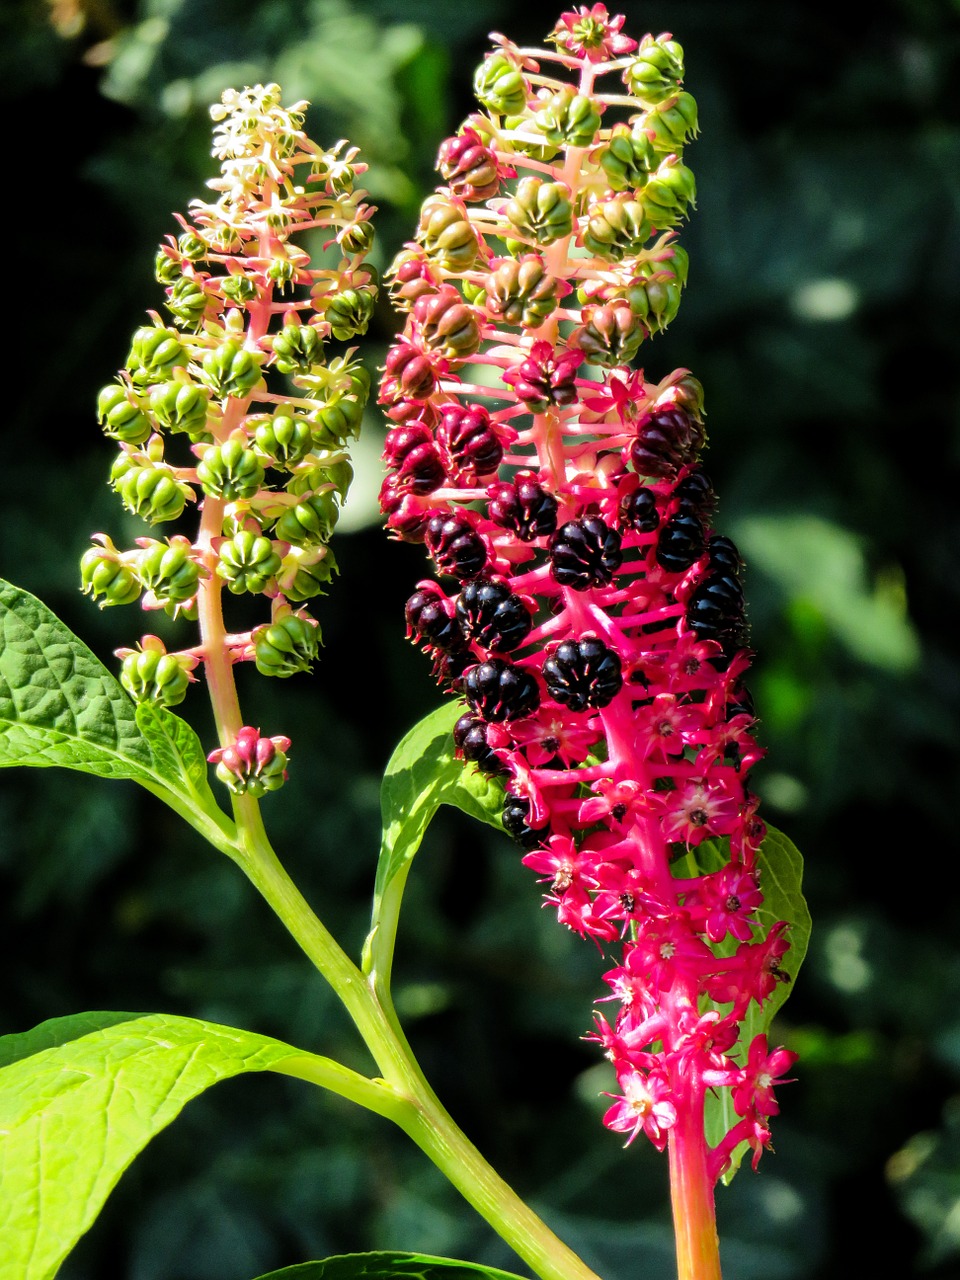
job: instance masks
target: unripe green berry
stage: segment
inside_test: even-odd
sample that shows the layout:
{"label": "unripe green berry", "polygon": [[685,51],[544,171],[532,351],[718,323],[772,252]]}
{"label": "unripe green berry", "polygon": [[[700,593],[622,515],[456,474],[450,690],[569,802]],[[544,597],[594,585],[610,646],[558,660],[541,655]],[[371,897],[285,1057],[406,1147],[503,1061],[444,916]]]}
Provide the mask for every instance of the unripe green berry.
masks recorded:
{"label": "unripe green berry", "polygon": [[649,238],[652,229],[643,204],[625,196],[619,196],[598,203],[592,207],[583,238],[585,248],[594,255],[608,261],[619,261],[638,252]]}
{"label": "unripe green berry", "polygon": [[192,262],[198,262],[207,256],[207,246],[193,231],[186,231],[177,238],[177,248],[183,257]]}
{"label": "unripe green berry", "polygon": [[[550,163],[559,153],[559,145],[549,142],[544,136],[539,144],[531,139],[531,116],[525,113],[515,116],[507,116],[503,122],[503,134],[509,142],[510,149],[515,153],[543,163]],[[492,145],[497,145],[496,139]]]}
{"label": "unripe green berry", "polygon": [[346,227],[339,237],[339,242],[345,254],[352,255],[364,255],[371,249],[375,236],[374,224],[368,219],[360,219]]}
{"label": "unripe green berry", "polygon": [[154,274],[158,283],[167,286],[173,286],[183,275],[183,270],[179,257],[161,247],[156,254]]}
{"label": "unripe green berry", "polygon": [[219,280],[220,289],[226,299],[238,305],[244,305],[259,296],[259,287],[256,281],[240,270],[239,272],[229,274]]}
{"label": "unripe green berry", "polygon": [[300,372],[308,372],[323,361],[323,338],[316,327],[292,323],[286,325],[272,339],[273,362],[278,371],[285,374]]}
{"label": "unripe green berry", "polygon": [[645,133],[638,129],[631,130],[626,124],[617,124],[613,129],[607,143],[600,151],[597,158],[611,189],[615,191],[633,190],[643,185],[647,180],[650,169],[655,162],[654,148]]}
{"label": "unripe green berry", "polygon": [[321,638],[318,624],[308,617],[291,612],[271,623],[256,628],[252,633],[257,671],[264,675],[284,678],[308,670],[317,657]]}
{"label": "unripe green berry", "polygon": [[314,442],[319,447],[329,447],[349,438],[356,437],[362,421],[364,406],[363,402],[351,396],[343,396],[318,408],[311,416],[314,426]]}
{"label": "unripe green berry", "polygon": [[353,337],[365,334],[376,308],[376,291],[369,286],[362,286],[355,289],[346,289],[332,296],[323,309],[323,317],[330,324],[333,337],[339,341],[346,341]]}
{"label": "unripe green berry", "polygon": [[258,422],[254,434],[255,448],[274,466],[287,467],[294,465],[308,454],[313,444],[311,428],[309,422],[290,413],[279,409],[273,416]]}
{"label": "unripe green berry", "polygon": [[204,381],[217,396],[242,398],[248,395],[261,380],[260,364],[264,358],[263,354],[245,349],[238,340],[228,339],[204,356],[202,364],[202,376]]}
{"label": "unripe green berry", "polygon": [[656,105],[677,92],[684,73],[684,63],[683,50],[679,43],[669,38],[656,38],[648,34],[641,42],[635,58],[626,69],[623,79],[629,91],[645,105]]}
{"label": "unripe green berry", "polygon": [[144,539],[138,540],[143,548],[137,563],[138,574],[144,588],[151,592],[156,600],[163,605],[177,605],[189,600],[196,594],[201,575],[200,566],[193,557],[193,550],[187,538],[178,535],[169,539],[166,543]]}
{"label": "unripe green berry", "polygon": [[698,113],[696,101],[689,92],[684,91],[646,112],[642,121],[642,129],[656,152],[660,154],[679,154],[686,142],[698,133]]}
{"label": "unripe green berry", "polygon": [[144,326],[135,332],[127,359],[126,367],[136,385],[141,386],[152,385],[169,377],[174,368],[186,365],[188,356],[179,336],[175,331],[156,326]]}
{"label": "unripe green berry", "polygon": [[152,523],[159,523],[177,519],[183,512],[186,502],[194,494],[190,486],[178,480],[170,467],[142,458],[134,458],[125,453],[117,458],[111,471],[111,482],[128,511]]}
{"label": "unripe green berry", "polygon": [[471,224],[464,208],[440,194],[427,198],[422,206],[417,235],[429,260],[445,271],[459,272],[471,269],[477,260],[480,252],[480,245],[476,231]]}
{"label": "unripe green berry", "polygon": [[140,408],[135,396],[123,384],[115,383],[101,389],[97,399],[98,419],[106,435],[122,443],[139,444],[148,438],[152,430],[150,421]]}
{"label": "unripe green berry", "polygon": [[216,574],[225,581],[230,591],[235,594],[261,592],[271,585],[282,560],[270,539],[246,530],[241,530],[219,544]]}
{"label": "unripe green berry", "polygon": [[331,489],[311,495],[286,510],[276,523],[274,530],[276,537],[295,546],[308,546],[326,543],[332,535],[340,513],[339,505],[335,490]]}
{"label": "unripe green berry", "polygon": [[570,85],[555,94],[548,104],[534,116],[536,123],[550,143],[579,147],[591,146],[600,126],[601,114],[595,102],[587,95],[576,93]]}
{"label": "unripe green berry", "polygon": [[559,182],[549,182],[536,176],[528,176],[519,181],[515,194],[507,203],[504,210],[506,217],[519,233],[532,239],[538,244],[547,245],[570,234],[573,228],[573,209],[566,186]]}
{"label": "unripe green berry", "polygon": [[234,437],[218,445],[212,445],[205,449],[197,468],[197,478],[206,494],[229,501],[254,497],[264,482],[264,468],[255,451],[246,447],[240,437]]}
{"label": "unripe green berry", "polygon": [[328,545],[316,547],[303,547],[293,546],[284,558],[281,568],[277,575],[277,585],[286,599],[294,603],[301,603],[324,592],[334,575],[340,572],[333,552]]}
{"label": "unripe green berry", "polygon": [[557,280],[547,274],[543,260],[537,254],[528,254],[518,259],[503,259],[484,280],[486,308],[490,315],[512,325],[521,325],[526,328],[536,328],[557,307]]}
{"label": "unripe green berry", "polygon": [[175,380],[157,385],[151,392],[149,403],[150,412],[160,426],[170,431],[186,433],[191,439],[196,440],[206,432],[210,398],[210,392],[204,387],[181,380]]}
{"label": "unripe green berry", "polygon": [[486,57],[477,70],[474,77],[474,91],[480,103],[492,112],[502,115],[517,115],[523,111],[527,102],[527,85],[520,70],[507,55],[499,50]]}
{"label": "unripe green berry", "polygon": [[165,305],[177,324],[186,329],[198,329],[211,300],[197,279],[182,275],[174,284],[167,297]]}
{"label": "unripe green berry", "polygon": [[102,545],[89,548],[83,555],[80,562],[81,576],[81,590],[98,602],[100,608],[131,603],[137,600],[141,592],[141,583],[135,570],[124,560],[108,538],[102,537]]}
{"label": "unripe green berry", "polygon": [[648,333],[639,319],[625,302],[615,302],[584,310],[585,325],[577,334],[577,346],[585,352],[590,362],[602,366],[615,366],[630,363]]}
{"label": "unripe green berry", "polygon": [[170,707],[183,703],[190,682],[189,668],[194,664],[178,655],[165,653],[162,648],[146,648],[126,654],[122,663],[120,682],[135,702]]}
{"label": "unripe green berry", "polygon": [[693,172],[674,156],[667,156],[650,177],[643,189],[642,196],[644,208],[653,224],[660,230],[669,228],[686,215],[690,205],[695,203],[696,186]]}

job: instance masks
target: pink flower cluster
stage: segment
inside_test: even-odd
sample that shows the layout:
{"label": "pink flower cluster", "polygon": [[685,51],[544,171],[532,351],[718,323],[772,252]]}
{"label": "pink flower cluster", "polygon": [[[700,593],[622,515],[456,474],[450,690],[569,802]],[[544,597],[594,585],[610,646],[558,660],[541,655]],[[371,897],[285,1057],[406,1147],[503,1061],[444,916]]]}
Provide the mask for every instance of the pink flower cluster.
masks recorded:
{"label": "pink flower cluster", "polygon": [[696,106],[681,86],[682,51],[668,34],[633,42],[601,4],[562,15],[550,37],[557,50],[520,49],[501,37],[476,74],[475,87],[481,107],[438,151],[443,185],[424,203],[417,233],[391,266],[392,296],[407,323],[385,360],[379,400],[389,418],[381,505],[392,534],[426,546],[437,575],[420,583],[405,608],[408,635],[430,655],[437,681],[466,704],[453,736],[460,756],[505,784],[504,826],[526,850],[523,862],[547,884],[546,899],[566,927],[595,941],[612,966],[604,975],[616,1013],[598,1017],[594,1036],[616,1068],[619,1088],[604,1123],[631,1139],[641,1130],[661,1149],[684,1109],[702,1117],[707,1090],[729,1090],[737,1121],[706,1156],[716,1178],[744,1140],[758,1157],[770,1139],[768,1119],[777,1109],[772,1087],[794,1058],[757,1035],[745,1052],[738,1045],[743,1018],[785,981],[786,924],[761,929],[757,853],[764,834],[748,775],[760,756],[748,690],[741,560],[734,544],[711,527],[716,495],[698,460],[705,443],[701,385],[684,369],[653,383],[631,363],[639,347],[674,318],[687,272],[676,229],[693,201],[694,181],[680,154],[696,127]]}

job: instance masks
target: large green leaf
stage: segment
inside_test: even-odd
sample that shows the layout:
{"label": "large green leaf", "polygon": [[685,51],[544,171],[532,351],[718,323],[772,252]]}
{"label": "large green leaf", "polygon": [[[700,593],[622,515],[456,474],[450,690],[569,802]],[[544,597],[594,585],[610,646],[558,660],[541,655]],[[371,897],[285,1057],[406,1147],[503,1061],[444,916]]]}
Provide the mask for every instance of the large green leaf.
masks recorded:
{"label": "large green leaf", "polygon": [[0,766],[64,767],[104,777],[131,780],[176,803],[174,807],[225,822],[207,782],[207,769],[201,744],[189,726],[164,708],[136,707],[117,680],[82,641],[71,632],[38,598],[0,579]]}
{"label": "large green leaf", "polygon": [[519,1280],[515,1275],[492,1267],[451,1259],[413,1253],[388,1251],[331,1256],[322,1260],[295,1265],[260,1276],[256,1280],[391,1280],[397,1276],[408,1280],[480,1280],[485,1277],[489,1280]]}
{"label": "large green leaf", "polygon": [[312,1055],[265,1036],[187,1018],[166,1015],[96,1012],[48,1021],[30,1031],[0,1038],[0,1275],[0,1280],[45,1280],[51,1278],[82,1234],[89,1229],[121,1174],[148,1142],[177,1116],[187,1102],[215,1083],[243,1073],[291,1067],[294,1075]]}
{"label": "large green leaf", "polygon": [[[780,921],[788,922],[790,947],[784,959],[784,972],[790,976],[790,981],[779,983],[762,1007],[752,1002],[741,1026],[739,1041],[741,1062],[745,1058],[746,1048],[757,1035],[769,1033],[774,1016],[788,998],[807,949],[811,930],[811,919],[802,891],[803,859],[796,847],[785,834],[769,826],[757,858],[764,901],[757,914],[758,923],[765,929]],[[706,1133],[710,1145],[715,1145],[739,1118],[733,1111],[730,1090],[707,1094]],[[685,872],[695,874],[716,870],[726,862],[726,854],[719,844],[709,841],[689,852]],[[745,1142],[735,1149],[730,1166],[724,1176],[724,1183],[731,1181],[749,1147]],[[722,954],[732,954],[738,944],[729,940],[717,949]]]}
{"label": "large green leaf", "polygon": [[402,739],[388,762],[381,788],[383,835],[377,870],[371,931],[365,948],[364,965],[367,972],[375,971],[383,984],[388,981],[404,884],[413,858],[436,811],[443,804],[451,805],[482,821],[501,829],[503,790],[500,784],[455,757],[452,728],[464,710],[464,703],[450,701],[428,714]]}

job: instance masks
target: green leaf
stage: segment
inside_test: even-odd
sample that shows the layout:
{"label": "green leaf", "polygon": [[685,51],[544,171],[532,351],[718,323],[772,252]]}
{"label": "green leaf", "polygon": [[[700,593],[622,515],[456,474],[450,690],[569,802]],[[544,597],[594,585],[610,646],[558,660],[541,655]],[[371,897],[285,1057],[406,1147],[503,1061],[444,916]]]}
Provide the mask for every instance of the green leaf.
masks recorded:
{"label": "green leaf", "polygon": [[285,1062],[300,1063],[313,1056],[263,1035],[187,1018],[157,1014],[93,1012],[47,1021],[29,1032],[0,1038],[0,1240],[0,1280],[49,1280],[81,1236],[88,1230],[122,1173],[148,1142],[176,1117],[186,1103],[213,1084],[243,1073],[283,1068]]}
{"label": "green leaf", "polygon": [[207,768],[201,745],[190,726],[165,709],[135,706],[120,684],[85,644],[36,597],[0,579],[0,766],[64,767],[103,777],[136,781],[174,805],[204,831],[211,824],[194,821],[200,814],[222,825],[225,821],[207,782]]}
{"label": "green leaf", "polygon": [[[803,859],[796,847],[785,834],[768,825],[766,835],[757,856],[764,901],[756,916],[764,931],[777,922],[786,921],[789,925],[790,948],[784,958],[784,971],[790,975],[791,982],[779,983],[762,1007],[752,1002],[742,1024],[738,1043],[740,1060],[744,1062],[747,1048],[756,1035],[769,1033],[773,1018],[789,996],[793,982],[805,956],[811,931],[811,918],[801,890]],[[715,1093],[708,1093],[706,1103],[706,1136],[712,1146],[720,1141],[738,1119],[733,1110],[730,1091],[725,1089]],[[728,857],[717,842],[708,841],[690,852],[691,874],[713,871],[726,863]],[[749,1147],[744,1142],[734,1150],[730,1166],[722,1179],[727,1184],[731,1181]],[[736,951],[737,942],[729,940],[717,948],[719,954],[728,955]]]}
{"label": "green leaf", "polygon": [[322,1260],[295,1265],[262,1275],[256,1280],[391,1280],[395,1277],[404,1277],[410,1280],[479,1280],[480,1276],[492,1280],[519,1280],[518,1276],[493,1267],[450,1259],[406,1252],[382,1251],[332,1256]]}
{"label": "green leaf", "polygon": [[364,956],[365,972],[377,971],[383,983],[388,981],[403,887],[412,862],[432,818],[441,804],[448,804],[502,831],[503,786],[455,757],[452,729],[464,709],[463,702],[447,702],[423,718],[400,742],[387,765],[381,788],[383,834],[376,876],[373,916]]}

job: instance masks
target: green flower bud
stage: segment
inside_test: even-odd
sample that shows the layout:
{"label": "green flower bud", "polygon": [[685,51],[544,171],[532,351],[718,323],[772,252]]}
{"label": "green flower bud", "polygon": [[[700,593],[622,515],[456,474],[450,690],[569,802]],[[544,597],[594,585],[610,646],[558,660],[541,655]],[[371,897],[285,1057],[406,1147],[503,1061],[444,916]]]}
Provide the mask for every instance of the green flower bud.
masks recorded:
{"label": "green flower bud", "polygon": [[631,130],[624,123],[613,127],[609,140],[596,157],[611,189],[615,191],[635,190],[646,182],[650,169],[655,162],[654,148],[646,134],[639,130]]}
{"label": "green flower bud", "polygon": [[684,73],[684,54],[680,44],[666,37],[656,38],[648,34],[641,41],[635,58],[626,69],[623,77],[628,90],[645,105],[656,105],[677,92]]}
{"label": "green flower bud", "polygon": [[490,111],[500,115],[518,115],[526,107],[528,88],[519,67],[501,50],[487,55],[474,75],[474,91],[479,102]]}
{"label": "green flower bud", "polygon": [[166,308],[181,327],[193,330],[199,327],[210,302],[210,298],[197,280],[187,276],[182,276],[174,284],[165,301]]}
{"label": "green flower bud", "polygon": [[624,196],[618,196],[598,203],[592,207],[583,239],[584,246],[591,253],[607,261],[618,261],[639,251],[649,237],[652,229],[643,204]]}
{"label": "green flower bud", "polygon": [[216,574],[225,581],[230,591],[235,594],[247,592],[257,594],[270,587],[282,561],[270,539],[247,530],[241,530],[219,544]]}
{"label": "green flower bud", "polygon": [[219,346],[207,352],[202,361],[202,376],[204,381],[218,397],[232,397],[241,398],[247,396],[261,380],[260,365],[264,358],[263,353],[247,350],[238,340],[228,339]]}
{"label": "green flower bud", "polygon": [[254,497],[264,482],[264,468],[255,451],[246,447],[241,437],[234,437],[219,445],[212,445],[205,449],[197,469],[197,478],[206,494],[230,501]]}
{"label": "green flower bud", "polygon": [[170,467],[141,456],[137,458],[122,452],[111,469],[111,483],[128,511],[154,524],[174,520],[182,514],[187,500],[193,496],[193,491],[189,485],[178,480]]}
{"label": "green flower bud", "polygon": [[373,316],[376,305],[376,289],[370,286],[361,286],[355,289],[346,289],[330,297],[323,309],[323,317],[330,324],[333,337],[339,341],[346,341],[351,338],[365,333]]}
{"label": "green flower bud", "polygon": [[148,386],[163,380],[171,374],[174,368],[187,365],[188,356],[178,334],[174,331],[158,326],[147,326],[138,329],[134,335],[126,366],[136,386]]}
{"label": "green flower bud", "polygon": [[520,234],[534,240],[538,244],[547,245],[570,234],[573,228],[573,209],[566,186],[559,182],[549,182],[534,175],[520,179],[514,196],[507,202],[504,211],[508,220]]}
{"label": "green flower bud", "polygon": [[665,158],[643,188],[642,197],[644,207],[652,223],[659,229],[667,229],[685,216],[690,205],[695,204],[695,179],[692,171],[672,155]]}
{"label": "green flower bud", "polygon": [[283,560],[281,568],[277,575],[277,585],[286,599],[294,603],[301,603],[324,592],[327,586],[339,569],[332,550],[328,545],[304,548],[293,545]]}
{"label": "green flower bud", "polygon": [[200,565],[193,557],[193,549],[188,539],[176,534],[165,543],[148,539],[138,539],[139,545],[143,548],[138,559],[137,568],[141,583],[160,605],[178,605],[190,600],[195,596],[202,573]]}
{"label": "green flower bud", "polygon": [[119,680],[135,702],[171,707],[183,702],[191,680],[190,672],[197,661],[185,655],[166,653],[162,643],[155,637],[145,637],[141,649],[127,652],[123,659]]}
{"label": "green flower bud", "polygon": [[290,612],[270,623],[255,628],[252,635],[254,645],[256,669],[263,675],[284,678],[309,670],[318,655],[321,636],[318,624],[306,615]]}
{"label": "green flower bud", "polygon": [[480,246],[476,230],[472,226],[464,208],[445,197],[438,195],[427,198],[422,207],[416,239],[423,245],[429,260],[445,271],[458,272],[467,271],[473,267],[480,253]]}
{"label": "green flower bud", "polygon": [[115,383],[102,388],[97,399],[98,420],[107,436],[123,443],[140,444],[148,438],[152,429],[150,421],[141,409],[135,395],[122,383]]}
{"label": "green flower bud", "polygon": [[606,367],[627,364],[632,360],[647,334],[646,329],[627,304],[622,301],[584,309],[585,325],[578,332],[576,341],[579,348],[586,353],[589,362]]}
{"label": "green flower bud", "polygon": [[528,254],[518,259],[503,259],[484,280],[486,308],[490,315],[512,325],[521,325],[526,328],[536,328],[556,307],[558,302],[557,291],[558,281],[547,274],[542,258],[534,254]]}
{"label": "green flower bud", "polygon": [[161,427],[174,432],[185,432],[194,442],[206,433],[210,396],[207,388],[188,382],[177,380],[158,384],[151,393],[149,404],[150,412]]}
{"label": "green flower bud", "polygon": [[576,93],[571,86],[567,86],[555,94],[548,104],[534,116],[536,123],[550,143],[579,147],[591,146],[600,126],[601,114],[596,104],[589,96]]}
{"label": "green flower bud", "polygon": [[282,330],[275,335],[272,341],[273,363],[280,373],[308,372],[323,361],[323,338],[316,327],[292,323],[284,326]]}
{"label": "green flower bud", "polygon": [[294,506],[288,508],[275,524],[274,532],[276,537],[295,546],[308,546],[326,543],[332,535],[340,513],[336,491],[332,488],[305,498]]}
{"label": "green flower bud", "polygon": [[698,133],[698,114],[696,101],[691,94],[683,91],[674,97],[645,113],[641,127],[658,154],[675,154],[680,152],[687,141]]}
{"label": "green flower bud", "polygon": [[309,453],[313,443],[310,422],[279,409],[272,417],[264,419],[256,425],[254,436],[256,450],[269,462],[278,467],[289,467],[297,463]]}
{"label": "green flower bud", "polygon": [[98,602],[100,608],[131,603],[137,600],[141,592],[141,583],[135,571],[117,550],[107,535],[94,535],[101,545],[89,548],[80,559],[81,590]]}

